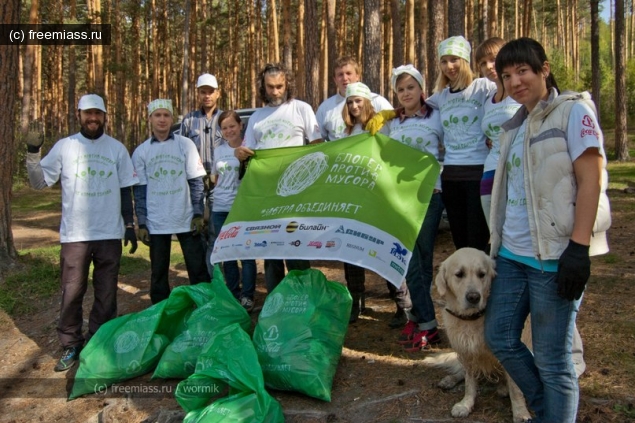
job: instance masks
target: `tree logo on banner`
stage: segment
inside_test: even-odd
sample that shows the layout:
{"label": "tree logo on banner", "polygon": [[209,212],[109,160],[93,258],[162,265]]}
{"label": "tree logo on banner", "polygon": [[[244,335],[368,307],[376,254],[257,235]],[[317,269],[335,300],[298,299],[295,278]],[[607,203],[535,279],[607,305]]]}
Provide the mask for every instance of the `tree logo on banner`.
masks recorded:
{"label": "tree logo on banner", "polygon": [[321,152],[315,152],[302,157],[290,164],[279,179],[277,189],[277,195],[284,197],[299,194],[313,184],[328,168],[328,156]]}

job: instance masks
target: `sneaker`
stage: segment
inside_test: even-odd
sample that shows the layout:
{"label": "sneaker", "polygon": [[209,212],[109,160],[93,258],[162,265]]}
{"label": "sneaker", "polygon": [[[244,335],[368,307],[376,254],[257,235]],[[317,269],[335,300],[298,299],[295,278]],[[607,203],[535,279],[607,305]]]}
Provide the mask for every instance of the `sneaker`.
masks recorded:
{"label": "sneaker", "polygon": [[418,326],[416,322],[408,320],[397,341],[400,344],[407,344],[411,342],[416,332],[418,332]]}
{"label": "sneaker", "polygon": [[60,359],[54,368],[54,371],[59,372],[66,371],[75,365],[79,358],[80,350],[81,352],[81,347],[77,346],[75,347],[71,347],[65,348]]}
{"label": "sneaker", "polygon": [[246,310],[247,312],[251,312],[254,308],[255,307],[255,303],[254,300],[247,297],[242,297],[240,301],[241,306],[243,306]]}
{"label": "sneaker", "polygon": [[410,352],[416,352],[428,349],[430,348],[431,344],[436,344],[440,342],[440,338],[439,333],[437,329],[417,331],[414,336],[410,343],[404,345],[405,351]]}
{"label": "sneaker", "polygon": [[398,308],[390,322],[389,321],[388,325],[390,328],[395,329],[401,327],[402,327],[406,324],[408,320],[404,309],[400,308]]}

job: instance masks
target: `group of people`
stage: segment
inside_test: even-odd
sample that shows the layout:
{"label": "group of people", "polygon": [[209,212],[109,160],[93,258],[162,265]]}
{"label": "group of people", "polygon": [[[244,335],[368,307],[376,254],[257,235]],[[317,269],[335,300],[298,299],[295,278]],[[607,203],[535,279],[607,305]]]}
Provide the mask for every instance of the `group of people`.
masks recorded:
{"label": "group of people", "polygon": [[[32,187],[41,188],[62,182],[61,262],[63,291],[58,333],[64,351],[55,371],[63,371],[73,366],[85,341],[82,331],[82,301],[86,288],[89,264],[93,261],[95,298],[86,338],[90,338],[104,322],[116,316],[117,276],[122,249],[121,238],[135,250],[137,238],[151,247],[151,302],[159,302],[169,295],[168,269],[171,237],[175,233],[180,243],[191,283],[210,281],[210,250],[232,206],[244,168],[255,150],[295,146],[325,141],[331,142],[362,132],[381,133],[443,161],[443,169],[432,194],[402,287],[390,291],[398,306],[393,324],[403,326],[398,341],[408,351],[420,351],[440,341],[431,294],[434,244],[443,209],[446,209],[455,248],[471,247],[490,252],[498,265],[485,316],[486,342],[525,395],[537,422],[574,422],[577,411],[578,389],[572,354],[576,315],[590,271],[590,256],[607,252],[606,233],[610,223],[603,141],[595,109],[587,94],[559,92],[543,47],[533,39],[522,38],[506,43],[498,37],[484,41],[474,53],[482,78],[474,78],[470,65],[472,55],[470,43],[459,35],[442,41],[437,50],[440,70],[433,95],[425,98],[423,75],[409,63],[393,69],[389,83],[399,102],[396,108],[361,82],[359,64],[351,57],[339,57],[332,72],[338,93],[322,102],[315,114],[308,104],[295,98],[292,74],[280,64],[267,64],[258,77],[259,98],[265,105],[251,115],[243,140],[241,119],[235,111],[220,111],[216,105],[221,93],[214,75],[202,74],[196,83],[200,107],[183,118],[180,136],[170,132],[174,114],[170,100],[156,99],[147,106],[152,135],[130,155],[122,144],[104,133],[107,117],[103,99],[93,94],[80,98],[77,114],[81,131],[56,143],[45,158],[40,159],[41,141],[29,142],[27,160]],[[242,278],[236,261],[222,263],[229,289],[247,310],[253,309],[256,274],[255,260],[242,260]],[[364,305],[365,268],[344,262],[344,276],[354,301],[350,321],[355,322]],[[269,293],[282,281],[286,269],[307,269],[311,264],[305,260],[265,260],[265,282]],[[532,314],[533,354],[519,339],[528,314]],[[203,236],[205,202],[210,210],[209,240]]]}

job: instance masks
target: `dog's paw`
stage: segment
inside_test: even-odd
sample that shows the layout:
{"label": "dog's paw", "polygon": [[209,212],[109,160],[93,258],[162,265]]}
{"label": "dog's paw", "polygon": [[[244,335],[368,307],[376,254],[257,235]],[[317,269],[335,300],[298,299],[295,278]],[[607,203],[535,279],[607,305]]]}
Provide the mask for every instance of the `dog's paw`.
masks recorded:
{"label": "dog's paw", "polygon": [[455,386],[461,381],[451,375],[445,377],[436,385],[440,388],[446,390],[452,389]]}
{"label": "dog's paw", "polygon": [[472,407],[468,407],[464,404],[460,402],[456,404],[452,407],[451,414],[454,418],[461,417],[465,417],[469,416],[470,412],[472,411]]}
{"label": "dog's paw", "polygon": [[514,410],[512,410],[513,418],[513,422],[516,423],[523,423],[530,422],[532,418],[531,415],[527,409],[523,409],[525,410],[518,412],[514,412]]}

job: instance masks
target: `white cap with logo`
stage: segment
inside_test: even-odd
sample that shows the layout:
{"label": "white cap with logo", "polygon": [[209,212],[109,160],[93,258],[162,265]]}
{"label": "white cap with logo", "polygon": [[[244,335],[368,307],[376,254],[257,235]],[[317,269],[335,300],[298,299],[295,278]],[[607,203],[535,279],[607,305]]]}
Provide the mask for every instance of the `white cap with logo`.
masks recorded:
{"label": "white cap with logo", "polygon": [[78,109],[81,110],[97,109],[105,113],[107,113],[102,97],[95,94],[88,94],[81,97],[78,104]]}
{"label": "white cap with logo", "polygon": [[215,76],[208,73],[207,73],[200,75],[197,81],[196,89],[202,86],[209,86],[216,89],[218,88],[218,84]]}

